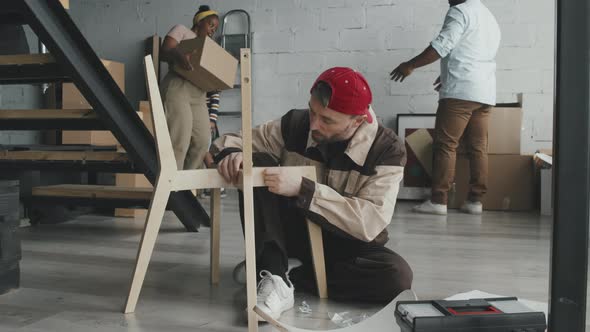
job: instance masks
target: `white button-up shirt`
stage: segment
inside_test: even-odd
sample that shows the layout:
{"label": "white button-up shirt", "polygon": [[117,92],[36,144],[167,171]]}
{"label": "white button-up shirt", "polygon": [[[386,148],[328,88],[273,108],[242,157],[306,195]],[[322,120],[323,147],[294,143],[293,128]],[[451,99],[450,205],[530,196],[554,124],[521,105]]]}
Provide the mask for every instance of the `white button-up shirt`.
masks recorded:
{"label": "white button-up shirt", "polygon": [[468,0],[464,3],[451,7],[448,11],[441,32],[430,44],[441,57],[441,80],[440,99],[451,98],[477,102],[494,106],[496,102],[496,64],[495,60],[501,37],[501,33],[497,21],[487,7],[478,0]]}

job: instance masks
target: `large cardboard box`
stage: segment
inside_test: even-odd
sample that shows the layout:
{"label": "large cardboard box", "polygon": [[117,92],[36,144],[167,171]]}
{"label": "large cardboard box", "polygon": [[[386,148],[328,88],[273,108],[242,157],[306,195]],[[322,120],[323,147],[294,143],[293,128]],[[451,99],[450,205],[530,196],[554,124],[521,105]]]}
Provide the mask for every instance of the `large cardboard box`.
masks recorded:
{"label": "large cardboard box", "polygon": [[[527,211],[535,208],[535,197],[536,185],[533,160],[532,156],[510,155],[489,155],[488,163],[489,167],[488,178],[488,191],[483,200],[483,206],[485,210],[522,211]],[[449,194],[449,208],[459,208],[463,203],[467,197],[469,189],[469,180],[470,176],[469,163],[466,156],[460,155],[457,159],[455,183]]]}
{"label": "large cardboard box", "polygon": [[[116,139],[113,134],[109,131],[102,131],[95,130],[91,131],[62,131],[62,144],[88,145],[103,146],[115,146],[119,147],[120,143]],[[144,120],[143,113],[137,112],[140,119]],[[125,152],[124,149],[120,152]]]}
{"label": "large cardboard box", "polygon": [[117,173],[116,176],[116,186],[124,187],[143,188],[152,188],[152,184],[147,179],[144,174],[131,174]]}
{"label": "large cardboard box", "polygon": [[149,101],[140,101],[139,107],[139,111],[141,114],[144,123],[152,135],[154,135],[153,122],[152,116],[151,113],[151,107]]}
{"label": "large cardboard box", "polygon": [[[108,146],[115,146],[119,144],[110,131],[62,131],[62,144],[78,144],[85,145]],[[91,109],[92,107],[73,83],[63,83],[62,103],[64,109]],[[125,75],[124,64],[118,62],[107,60],[101,60],[103,64],[123,92],[125,91]]]}
{"label": "large cardboard box", "polygon": [[183,69],[178,65],[174,65],[173,70],[204,91],[222,90],[232,88],[234,84],[237,70],[238,60],[226,51],[209,37],[199,37],[197,38],[183,41],[178,45],[178,49],[185,53],[192,53],[191,62],[194,70],[188,71]]}
{"label": "large cardboard box", "polygon": [[[116,186],[124,187],[143,188],[152,188],[152,185],[143,174],[123,174],[119,173],[121,174],[116,174]],[[115,217],[129,217],[133,218],[138,217],[145,217],[147,213],[147,209],[145,209],[115,208]]]}
{"label": "large cardboard box", "polygon": [[[523,111],[521,107],[495,107],[490,111],[488,131],[488,154],[506,154],[519,155],[520,151],[522,124]],[[462,137],[458,150],[459,155],[467,153],[464,139]]]}
{"label": "large cardboard box", "polygon": [[[63,88],[62,101],[64,109],[92,109],[90,105],[73,83],[64,83]],[[125,93],[125,68],[123,63],[107,60],[101,60],[103,64],[121,90]]]}
{"label": "large cardboard box", "polygon": [[62,144],[84,145],[105,146],[114,146],[118,145],[118,141],[116,139],[110,131],[62,131]]}

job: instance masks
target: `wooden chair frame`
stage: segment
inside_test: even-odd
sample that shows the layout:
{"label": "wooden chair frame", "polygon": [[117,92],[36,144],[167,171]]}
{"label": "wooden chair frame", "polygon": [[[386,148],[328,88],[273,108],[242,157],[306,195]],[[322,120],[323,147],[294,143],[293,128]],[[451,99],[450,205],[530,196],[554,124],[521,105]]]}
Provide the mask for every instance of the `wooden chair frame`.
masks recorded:
{"label": "wooden chair frame", "polygon": [[[159,169],[140,244],[131,284],[124,310],[125,314],[134,312],[160,227],[167,203],[171,192],[207,188],[212,189],[211,200],[211,257],[210,277],[212,285],[217,285],[219,281],[220,229],[220,188],[240,187],[244,195],[245,242],[247,286],[248,332],[255,332],[258,327],[256,314],[256,267],[253,198],[253,187],[265,186],[263,178],[264,167],[252,167],[251,70],[250,49],[241,49],[242,123],[243,143],[243,166],[237,186],[228,182],[214,169],[190,170],[178,170],[168,130],[164,110],[151,55],[144,57],[146,76],[157,150]],[[318,289],[321,298],[327,298],[327,290],[323,244],[321,227],[308,220],[307,222]],[[287,167],[293,176],[304,176],[314,181],[316,180],[316,169],[312,166]]]}

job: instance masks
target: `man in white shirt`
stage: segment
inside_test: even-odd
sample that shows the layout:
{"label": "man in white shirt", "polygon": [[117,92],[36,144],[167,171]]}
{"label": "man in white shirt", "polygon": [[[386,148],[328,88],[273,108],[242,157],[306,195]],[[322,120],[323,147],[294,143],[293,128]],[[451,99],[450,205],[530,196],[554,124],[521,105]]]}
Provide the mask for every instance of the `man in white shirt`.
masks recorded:
{"label": "man in white shirt", "polygon": [[460,210],[479,215],[482,210],[481,200],[487,189],[488,160],[487,155],[488,119],[491,108],[496,102],[496,67],[495,58],[501,38],[501,33],[496,20],[487,7],[479,0],[449,0],[450,8],[446,15],[441,32],[421,54],[408,61],[401,64],[391,72],[391,80],[402,81],[417,68],[430,64],[441,58],[441,74],[434,84],[440,95],[436,118],[433,152],[432,191],[431,199],[415,207],[414,212],[446,215],[448,194],[454,176],[456,160],[456,151],[461,137],[465,134],[470,163],[470,194]]}

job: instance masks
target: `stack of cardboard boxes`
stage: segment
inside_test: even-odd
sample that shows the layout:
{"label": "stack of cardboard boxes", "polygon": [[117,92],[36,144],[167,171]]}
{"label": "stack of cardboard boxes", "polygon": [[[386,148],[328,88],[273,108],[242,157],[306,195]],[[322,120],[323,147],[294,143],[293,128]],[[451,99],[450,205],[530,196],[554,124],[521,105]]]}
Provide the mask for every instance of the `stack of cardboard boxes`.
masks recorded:
{"label": "stack of cardboard boxes", "polygon": [[[62,144],[105,146],[111,146],[116,147],[118,151],[123,152],[125,151],[111,132],[107,130],[96,130],[74,131],[62,131]],[[63,84],[62,104],[64,109],[91,109],[92,107],[79,91],[73,83]],[[152,188],[151,183],[147,180],[143,174],[115,174],[115,185],[121,187],[144,188]],[[124,64],[118,62],[106,60],[102,60],[102,62],[121,90],[125,92],[125,71]],[[151,117],[149,113],[149,104],[146,102],[141,102],[138,116],[143,120],[149,119],[149,123],[151,124]],[[115,216],[127,216],[131,217],[137,215],[139,211],[132,209],[116,209]],[[151,125],[147,127],[151,130]]]}
{"label": "stack of cardboard boxes", "polygon": [[[115,146],[119,144],[110,131],[106,130],[91,130],[89,131],[62,131],[62,144],[86,145],[103,146]],[[62,104],[64,109],[92,109],[90,105],[73,83],[67,83],[63,85]],[[125,92],[125,73],[124,64],[118,62],[106,60],[102,60],[102,62],[121,90]]]}
{"label": "stack of cardboard boxes", "polygon": [[[523,112],[521,106],[515,105],[512,107],[496,107],[490,112],[488,156],[488,190],[482,202],[485,210],[522,211],[535,209],[535,196],[536,185],[532,155],[521,155],[520,143],[521,139],[522,121]],[[449,194],[449,208],[459,208],[467,197],[469,190],[470,171],[467,152],[464,146],[460,146],[457,155],[455,183]]]}
{"label": "stack of cardboard boxes", "polygon": [[[153,188],[152,184],[149,181],[143,174],[116,174],[116,186],[138,188]],[[150,132],[153,136],[153,127],[149,103],[148,101],[140,101],[139,109],[140,109],[139,115]],[[117,208],[115,211],[115,216],[120,217],[143,217],[147,214],[147,209],[139,209]],[[118,145],[118,151],[123,152],[125,151],[122,146]]]}

